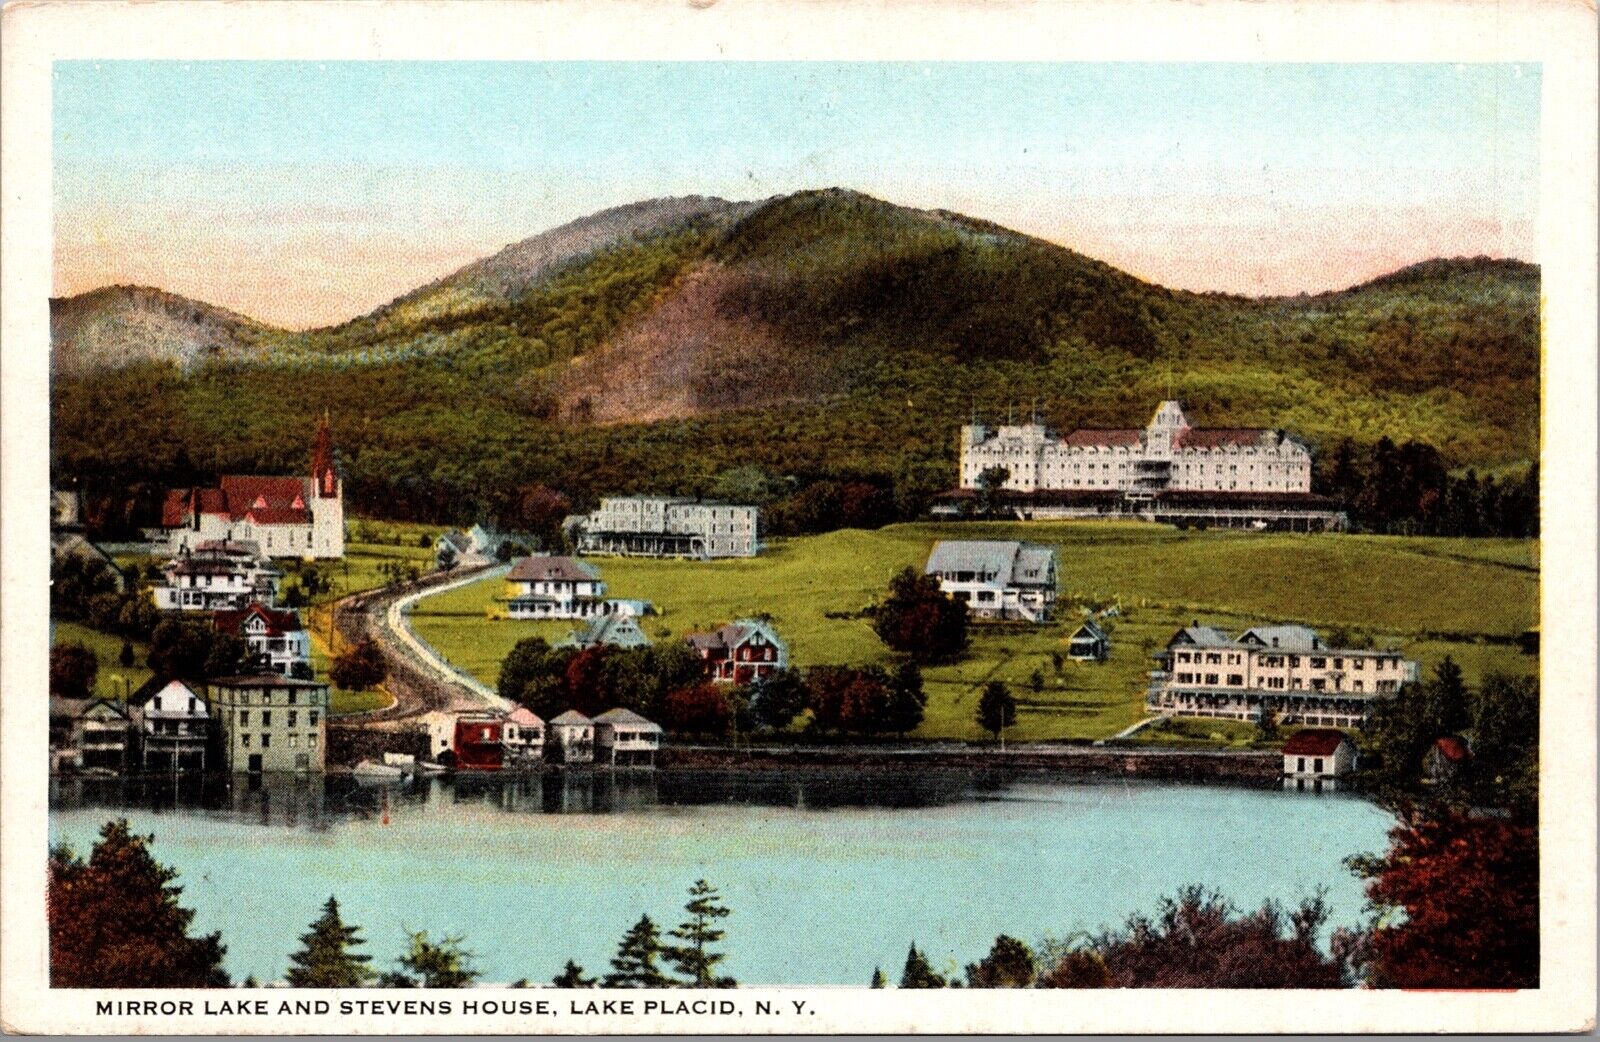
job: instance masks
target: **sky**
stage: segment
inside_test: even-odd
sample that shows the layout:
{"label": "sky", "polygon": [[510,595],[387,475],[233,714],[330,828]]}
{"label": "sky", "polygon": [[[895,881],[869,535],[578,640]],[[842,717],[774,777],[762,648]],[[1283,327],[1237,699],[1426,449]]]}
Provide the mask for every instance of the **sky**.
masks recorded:
{"label": "sky", "polygon": [[1047,238],[1169,287],[1276,295],[1341,288],[1428,257],[1483,254],[1535,261],[1540,81],[1538,65],[557,62],[275,62],[75,61],[54,66],[54,293],[65,296],[112,283],[152,285],[296,329],[344,321],[515,241],[611,205],[685,193],[749,199],[839,185],[909,206],[948,208]]}

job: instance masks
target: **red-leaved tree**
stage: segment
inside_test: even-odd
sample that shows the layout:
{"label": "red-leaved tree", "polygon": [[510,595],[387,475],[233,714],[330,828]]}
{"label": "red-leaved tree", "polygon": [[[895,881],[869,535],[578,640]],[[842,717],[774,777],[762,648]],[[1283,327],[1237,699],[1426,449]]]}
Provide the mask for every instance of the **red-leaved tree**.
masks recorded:
{"label": "red-leaved tree", "polygon": [[1409,988],[1534,988],[1539,984],[1539,923],[1538,836],[1534,826],[1456,813],[1427,816],[1408,811],[1390,835],[1391,847],[1383,857],[1353,860],[1356,871],[1369,879],[1367,895],[1379,912],[1376,925],[1362,939],[1358,955],[1369,986]]}
{"label": "red-leaved tree", "polygon": [[726,697],[717,684],[708,681],[672,691],[666,696],[664,709],[668,727],[674,732],[704,735],[719,735],[726,732],[730,723],[731,711]]}

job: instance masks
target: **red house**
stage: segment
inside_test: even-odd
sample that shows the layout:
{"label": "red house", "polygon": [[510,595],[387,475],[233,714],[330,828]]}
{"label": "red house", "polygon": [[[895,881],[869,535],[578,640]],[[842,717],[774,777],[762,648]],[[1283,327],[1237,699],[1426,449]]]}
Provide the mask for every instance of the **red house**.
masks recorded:
{"label": "red house", "polygon": [[485,716],[464,716],[456,719],[453,748],[456,769],[491,770],[500,770],[503,764],[503,752],[502,739],[503,721],[500,717]]}
{"label": "red house", "polygon": [[740,619],[709,632],[686,633],[685,639],[703,660],[709,679],[721,683],[747,684],[788,668],[788,649],[769,624],[760,619]]}

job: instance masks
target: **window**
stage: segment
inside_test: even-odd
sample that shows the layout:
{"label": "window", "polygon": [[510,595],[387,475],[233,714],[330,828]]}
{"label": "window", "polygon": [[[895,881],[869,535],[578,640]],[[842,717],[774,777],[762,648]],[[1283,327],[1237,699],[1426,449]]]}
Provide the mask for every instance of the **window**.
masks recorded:
{"label": "window", "polygon": [[293,710],[289,710],[287,713],[287,724],[290,728],[296,726],[297,720],[297,711]]}
{"label": "window", "polygon": [[1299,757],[1297,763],[1297,772],[1304,772],[1306,764],[1304,757]]}
{"label": "window", "polygon": [[[287,704],[291,705],[295,705],[297,701],[297,692],[293,690],[289,690],[287,693]],[[293,715],[291,712],[291,718],[290,723],[293,724]]]}
{"label": "window", "polygon": [[318,737],[315,733],[308,735],[308,748],[317,748]]}
{"label": "window", "polygon": [[240,709],[237,714],[238,723],[241,725],[247,724],[249,715],[248,710]]}
{"label": "window", "polygon": [[1218,674],[1212,673],[1206,673],[1204,683],[1214,685],[1218,683]]}
{"label": "window", "polygon": [[267,733],[263,733],[261,736],[261,747],[264,749],[270,747],[270,741],[271,735]]}
{"label": "window", "polygon": [[1318,757],[1314,761],[1314,773],[1322,773],[1323,769],[1323,758]]}
{"label": "window", "polygon": [[251,741],[251,736],[247,733],[241,733],[240,740],[241,747],[247,748],[250,747]]}
{"label": "window", "polygon": [[291,733],[288,739],[289,748],[298,748],[298,735]]}

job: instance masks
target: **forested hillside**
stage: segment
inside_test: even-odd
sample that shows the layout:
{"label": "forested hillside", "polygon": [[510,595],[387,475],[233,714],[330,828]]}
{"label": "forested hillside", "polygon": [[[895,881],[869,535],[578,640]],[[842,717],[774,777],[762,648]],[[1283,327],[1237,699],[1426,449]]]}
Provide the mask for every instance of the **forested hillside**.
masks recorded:
{"label": "forested hillside", "polygon": [[[81,376],[57,369],[52,440],[55,479],[81,481],[118,523],[151,510],[159,486],[230,470],[294,471],[304,467],[313,417],[330,410],[353,508],[438,522],[514,511],[532,486],[556,487],[581,506],[603,491],[706,492],[725,470],[752,463],[800,488],[822,479],[865,480],[904,503],[954,482],[955,428],[973,409],[1002,418],[1009,405],[1034,406],[1054,425],[1143,425],[1158,398],[1183,397],[1197,424],[1286,426],[1329,455],[1345,439],[1366,450],[1383,438],[1431,443],[1448,467],[1511,468],[1536,458],[1539,424],[1539,269],[1526,263],[1483,260],[1433,260],[1356,287],[1320,295],[1260,300],[1169,291],[1053,244],[950,213],[910,210],[851,192],[827,189],[747,205],[702,199],[656,203],[536,237],[343,326],[298,334],[249,325],[249,347],[183,368],[157,361]],[[91,310],[76,297],[56,310]],[[57,359],[78,348],[57,339]]]}

